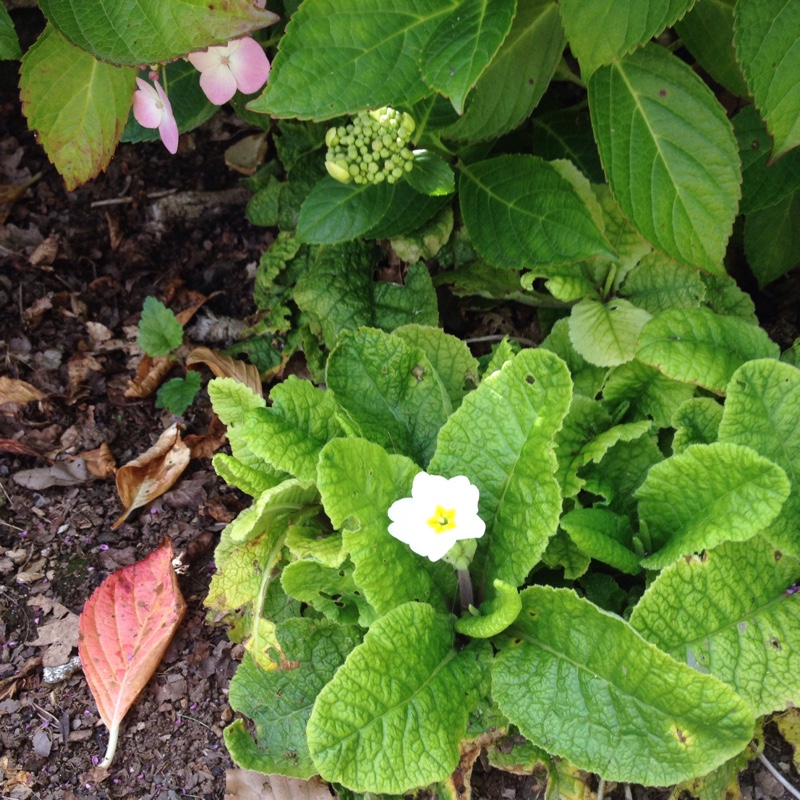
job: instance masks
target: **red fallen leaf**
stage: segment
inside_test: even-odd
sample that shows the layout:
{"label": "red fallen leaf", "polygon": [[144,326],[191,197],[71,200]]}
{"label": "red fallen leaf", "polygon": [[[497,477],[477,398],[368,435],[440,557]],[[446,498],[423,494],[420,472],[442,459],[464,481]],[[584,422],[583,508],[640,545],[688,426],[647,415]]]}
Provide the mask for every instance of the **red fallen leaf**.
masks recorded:
{"label": "red fallen leaf", "polygon": [[171,540],[166,536],[159,548],[141,561],[116,571],[97,588],[85,605],[79,621],[79,654],[86,679],[97,704],[99,713],[110,734],[108,747],[101,767],[108,768],[114,756],[121,722],[134,701],[153,675],[185,613],[186,608],[172,564],[173,552]]}

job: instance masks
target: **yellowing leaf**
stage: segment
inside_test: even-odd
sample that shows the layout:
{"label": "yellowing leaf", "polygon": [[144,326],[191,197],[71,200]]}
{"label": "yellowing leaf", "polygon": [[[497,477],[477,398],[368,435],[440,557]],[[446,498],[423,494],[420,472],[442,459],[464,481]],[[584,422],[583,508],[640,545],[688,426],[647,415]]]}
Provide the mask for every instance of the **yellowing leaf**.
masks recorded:
{"label": "yellowing leaf", "polygon": [[43,399],[46,395],[41,391],[32,385],[22,380],[10,378],[3,375],[0,379],[0,405],[11,402],[22,405]]}

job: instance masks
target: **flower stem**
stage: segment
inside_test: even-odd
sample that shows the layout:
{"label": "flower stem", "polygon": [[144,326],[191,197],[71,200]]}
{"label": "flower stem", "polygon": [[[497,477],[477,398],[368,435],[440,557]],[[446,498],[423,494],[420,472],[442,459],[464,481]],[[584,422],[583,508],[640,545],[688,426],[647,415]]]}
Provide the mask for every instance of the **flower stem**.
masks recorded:
{"label": "flower stem", "polygon": [[465,569],[466,570],[457,570],[460,597],[462,609],[467,609],[473,604],[474,598],[472,583],[469,571]]}

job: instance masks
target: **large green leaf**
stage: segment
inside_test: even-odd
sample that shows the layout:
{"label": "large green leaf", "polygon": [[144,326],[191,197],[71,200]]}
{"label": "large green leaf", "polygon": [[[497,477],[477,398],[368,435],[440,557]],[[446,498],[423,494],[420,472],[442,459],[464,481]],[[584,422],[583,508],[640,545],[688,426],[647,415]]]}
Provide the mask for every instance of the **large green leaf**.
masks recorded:
{"label": "large green leaf", "polygon": [[588,109],[583,106],[546,112],[535,115],[532,120],[533,132],[533,153],[548,160],[567,159],[574,163],[595,185],[605,181],[605,177],[594,138]]}
{"label": "large green leaf", "polygon": [[746,703],[724,683],[676,661],[638,635],[626,622],[565,590],[536,585],[522,592],[523,610],[510,630],[508,642],[494,662],[491,693],[500,707],[526,738],[582,768],[601,774],[605,779],[664,786],[709,771],[745,747],[753,735],[754,717]]}
{"label": "large green leaf", "polygon": [[638,264],[628,275],[619,293],[632,303],[654,315],[672,308],[681,307],[698,307],[705,296],[705,287],[698,273],[691,268],[674,261],[659,253],[652,253],[644,256]]}
{"label": "large green leaf", "polygon": [[265,408],[266,402],[263,397],[241,382],[229,377],[221,377],[210,380],[207,389],[215,413],[226,426],[239,425],[244,421],[250,411],[259,408]]}
{"label": "large green leaf", "polygon": [[274,22],[275,15],[258,7],[250,0],[227,0],[216,5],[203,0],[98,0],[89,4],[78,0],[42,0],[40,6],[47,18],[59,32],[76,46],[107,62],[129,66],[165,62],[215,44],[225,44],[228,40]]}
{"label": "large green leaf", "polygon": [[477,565],[488,588],[496,577],[514,586],[520,585],[543,553],[549,538],[556,532],[561,503],[559,487],[554,475],[556,466],[554,438],[569,408],[572,386],[567,367],[561,359],[546,350],[533,349],[522,351],[499,371],[484,379],[476,390],[467,396],[439,433],[438,446],[430,467],[430,472],[448,477],[465,474],[480,490],[479,513],[486,524],[486,532],[478,543]]}
{"label": "large green leaf", "polygon": [[639,558],[633,549],[633,535],[629,518],[615,514],[603,508],[575,509],[562,517],[560,524],[580,550],[587,555],[628,574],[636,575],[642,570]]}
{"label": "large green leaf", "polygon": [[778,358],[779,347],[771,341],[764,330],[736,317],[718,315],[706,307],[668,310],[647,323],[642,330],[636,351],[636,359],[656,368],[673,379],[697,385],[722,395],[734,371],[746,361],[759,358]]}
{"label": "large green leaf", "polygon": [[12,21],[7,11],[4,6],[0,5],[0,60],[15,60],[21,58],[21,51],[18,38]]}
{"label": "large green leaf", "polygon": [[355,791],[399,794],[448,778],[460,760],[459,741],[465,735],[469,713],[487,690],[491,648],[486,643],[474,643],[459,651],[453,649],[454,635],[451,619],[425,604],[409,603],[399,607],[377,621],[317,698],[307,728],[308,748],[320,774],[325,780],[340,782]]}
{"label": "large green leaf", "polygon": [[375,326],[387,332],[393,331],[400,326],[413,323],[429,326],[437,326],[439,322],[438,302],[435,289],[427,266],[422,261],[409,265],[403,284],[386,281],[380,281],[373,284],[373,297],[372,312]]}
{"label": "large green leaf", "polygon": [[589,299],[583,299],[572,308],[569,324],[570,339],[577,352],[592,364],[603,367],[617,366],[633,359],[640,332],[651,316],[648,312],[623,299],[615,299],[605,303]]}
{"label": "large green leaf", "polygon": [[767,527],[776,517],[789,494],[790,486],[784,470],[749,447],[728,443],[713,443],[708,445],[697,444],[651,468],[644,483],[637,492],[641,524],[650,539],[650,555],[641,562],[648,568],[656,569],[666,566],[682,555],[698,552],[726,541],[745,541]]}
{"label": "large green leaf", "polygon": [[633,627],[664,651],[702,672],[708,672],[732,686],[750,704],[757,717],[796,704],[800,693],[800,596],[787,592],[800,578],[800,562],[775,550],[765,537],[758,536],[748,542],[723,544],[700,557],[682,559],[663,570],[636,606],[630,620]]}
{"label": "large green leaf", "polygon": [[421,194],[412,188],[407,181],[401,181],[394,185],[394,189],[389,207],[378,223],[372,228],[363,234],[364,238],[373,239],[385,239],[415,231],[431,219],[444,206],[450,202],[450,198],[446,196],[432,196]]}
{"label": "large green leaf", "polygon": [[43,33],[22,59],[20,89],[23,111],[49,158],[63,178],[69,191],[106,169],[114,153],[125,125],[131,105],[135,85],[136,69],[122,69],[100,62],[88,53],[69,43],[49,24]]}
{"label": "large green leaf", "polygon": [[694,0],[662,0],[658,2],[642,2],[638,0],[594,0],[590,3],[583,0],[561,0],[560,10],[570,47],[579,62],[584,80],[588,80],[594,71],[602,65],[614,63],[670,26],[692,6]]}
{"label": "large green leaf", "polygon": [[414,103],[431,92],[420,76],[419,65],[424,46],[439,25],[458,5],[455,0],[363,0],[356,6],[349,0],[305,0],[288,25],[277,55],[266,91],[260,98],[250,103],[250,108],[273,116],[323,119],[398,102]]}
{"label": "large green leaf", "polygon": [[515,128],[530,115],[549,85],[564,48],[565,41],[556,3],[551,0],[526,0],[520,3],[509,33],[495,57],[479,80],[468,100],[464,115],[443,132],[446,137],[464,141],[480,141],[496,137]]}
{"label": "large green leaf", "polygon": [[672,425],[675,429],[672,445],[673,453],[677,454],[682,452],[692,444],[710,444],[717,441],[719,425],[722,418],[723,406],[714,399],[706,397],[699,397],[686,401],[676,411],[672,420]]}
{"label": "large green leaf", "polygon": [[553,165],[536,157],[524,155],[505,155],[468,165],[461,165],[460,196],[461,210],[473,244],[480,255],[497,266],[518,267],[532,267],[540,263],[576,261],[599,253],[614,258],[609,245],[577,191]]}
{"label": "large green leaf", "polygon": [[800,19],[800,6],[795,2],[784,0],[737,0],[734,16],[734,39],[737,57],[756,103],[774,140],[772,158],[776,159],[800,143]]}
{"label": "large green leaf", "polygon": [[[800,189],[780,200],[776,205],[750,213],[746,218],[744,236],[745,251],[751,269],[762,287],[780,277],[797,265],[800,246]],[[787,154],[784,160],[796,153]]]}
{"label": "large green leaf", "polygon": [[600,67],[588,82],[591,117],[602,160],[612,191],[627,218],[652,245],[679,261],[713,273],[724,273],[722,261],[738,205],[740,177],[736,144],[726,114],[706,85],[685,63],[657,45],[649,45],[609,66]]}
{"label": "large green leaf", "polygon": [[756,360],[743,365],[732,377],[719,429],[719,440],[747,446],[781,467],[790,479],[791,493],[778,517],[764,533],[774,545],[796,557],[800,557],[800,425],[800,371],[788,364],[770,360]]}
{"label": "large green leaf", "polygon": [[575,392],[594,399],[602,387],[607,370],[589,363],[575,349],[570,339],[569,332],[569,318],[562,318],[557,321],[548,335],[542,342],[540,347],[552,351],[566,362],[572,378]]}

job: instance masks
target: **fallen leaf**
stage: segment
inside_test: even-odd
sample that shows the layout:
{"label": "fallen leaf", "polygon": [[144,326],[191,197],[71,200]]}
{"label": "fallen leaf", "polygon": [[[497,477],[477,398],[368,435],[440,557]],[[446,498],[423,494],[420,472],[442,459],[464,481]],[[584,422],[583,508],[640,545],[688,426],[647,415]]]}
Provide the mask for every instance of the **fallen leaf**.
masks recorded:
{"label": "fallen leaf", "polygon": [[104,479],[112,476],[117,472],[116,461],[107,443],[103,442],[98,448],[78,454],[84,460],[89,471],[94,477]]}
{"label": "fallen leaf", "polygon": [[94,321],[90,321],[86,323],[87,332],[95,345],[101,344],[112,340],[113,336],[113,332],[106,326],[100,323]]}
{"label": "fallen leaf", "polygon": [[268,149],[266,132],[261,132],[243,138],[226,149],[224,156],[226,166],[246,176],[252,176],[263,162]]}
{"label": "fallen leaf", "polygon": [[209,297],[190,290],[186,292],[187,298],[191,304],[180,312],[176,312],[176,317],[181,324],[185,327],[199,309],[207,302],[220,292],[213,292]]}
{"label": "fallen leaf", "polygon": [[21,668],[15,674],[0,680],[0,701],[7,699],[12,698],[18,689],[20,683],[24,681],[31,675],[38,670],[41,665],[42,661],[41,657],[37,657],[29,658]]}
{"label": "fallen leaf", "polygon": [[241,769],[227,769],[224,800],[331,800],[332,796],[328,784],[316,776],[307,781],[275,774],[267,775],[256,771]]}
{"label": "fallen leaf", "polygon": [[211,458],[227,439],[227,429],[215,413],[212,418],[207,431],[203,434],[190,434],[185,438],[185,442],[190,449],[192,459],[203,458]]}
{"label": "fallen leaf", "polygon": [[27,403],[44,399],[46,395],[34,386],[24,381],[4,376],[0,378],[0,405],[11,402],[23,405]]}
{"label": "fallen leaf", "polygon": [[41,323],[45,313],[53,308],[52,299],[52,293],[39,298],[29,307],[22,312],[22,318],[26,326],[32,330],[37,328]]}
{"label": "fallen leaf", "polygon": [[59,236],[56,234],[52,234],[39,244],[29,258],[31,266],[51,266],[54,262],[58,252],[59,242]]}
{"label": "fallen leaf", "polygon": [[191,455],[189,447],[182,441],[177,423],[163,432],[153,447],[117,471],[116,482],[118,493],[126,510],[114,524],[111,529],[119,527],[126,519],[132,510],[148,503],[168,490],[177,481],[190,461]]}
{"label": "fallen leaf", "polygon": [[14,482],[28,489],[39,491],[55,486],[71,486],[85,483],[89,478],[89,471],[83,459],[76,458],[70,461],[58,462],[49,467],[45,467],[19,471],[12,476]]}
{"label": "fallen leaf", "polygon": [[78,645],[78,629],[79,617],[71,612],[62,617],[39,627],[37,639],[27,643],[31,646],[42,647],[46,648],[42,655],[42,662],[44,666],[49,667],[61,666],[69,660],[71,650]]}
{"label": "fallen leaf", "polygon": [[16,440],[8,439],[0,439],[0,453],[7,453],[19,455],[35,456],[36,457],[48,460],[45,456],[34,449]]}
{"label": "fallen leaf", "polygon": [[76,352],[69,360],[67,364],[68,379],[70,394],[75,394],[79,387],[84,383],[91,372],[103,373],[103,365],[92,355],[85,352]]}
{"label": "fallen leaf", "polygon": [[110,737],[102,768],[108,768],[114,755],[121,722],[134,701],[153,675],[185,613],[186,608],[172,564],[174,554],[171,541],[166,537],[159,548],[139,562],[116,571],[102,583],[87,602],[80,617],[79,651],[85,675],[103,721],[109,729]]}
{"label": "fallen leaf", "polygon": [[204,363],[209,367],[216,377],[229,377],[243,383],[260,396],[262,396],[262,384],[259,372],[256,366],[212,350],[206,347],[199,347],[191,351],[187,357],[186,362],[187,367],[197,363]]}
{"label": "fallen leaf", "polygon": [[145,398],[151,395],[156,391],[176,362],[167,356],[155,358],[145,355],[138,366],[136,375],[130,382],[124,393],[125,397],[140,398]]}

